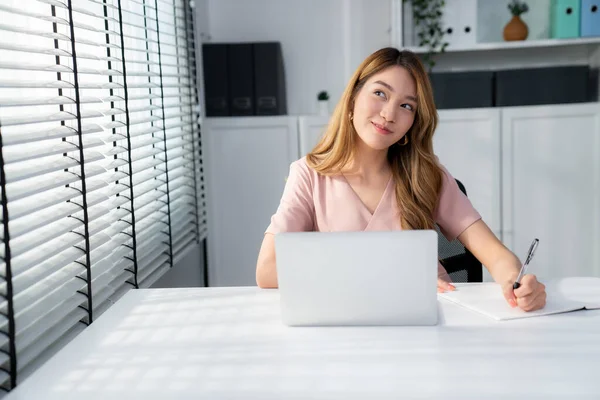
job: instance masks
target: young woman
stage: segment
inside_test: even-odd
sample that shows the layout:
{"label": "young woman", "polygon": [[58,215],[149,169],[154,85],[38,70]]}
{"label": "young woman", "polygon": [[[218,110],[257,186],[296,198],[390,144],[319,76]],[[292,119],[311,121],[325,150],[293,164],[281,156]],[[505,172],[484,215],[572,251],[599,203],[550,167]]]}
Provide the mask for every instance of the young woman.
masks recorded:
{"label": "young woman", "polygon": [[[434,155],[432,140],[438,120],[429,79],[421,62],[413,53],[385,47],[366,58],[351,78],[334,112],[324,136],[310,154],[292,164],[280,204],[266,231],[258,258],[256,274],[257,284],[263,288],[277,288],[277,277],[274,235],[281,232],[300,231],[363,231],[413,229],[433,229],[436,222],[448,240],[458,239],[489,271],[495,281],[501,284],[504,295],[510,306],[529,311],[542,308],[546,301],[545,286],[537,281],[535,275],[525,275],[518,290],[511,288],[521,268],[520,260],[497,239],[459,188],[454,179]],[[449,277],[440,263],[438,267],[438,291],[454,290]]]}

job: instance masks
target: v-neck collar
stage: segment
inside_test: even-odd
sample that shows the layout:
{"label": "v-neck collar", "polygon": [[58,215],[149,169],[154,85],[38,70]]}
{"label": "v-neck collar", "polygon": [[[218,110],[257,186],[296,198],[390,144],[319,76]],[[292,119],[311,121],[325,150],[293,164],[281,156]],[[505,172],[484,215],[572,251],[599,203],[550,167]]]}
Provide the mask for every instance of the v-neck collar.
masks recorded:
{"label": "v-neck collar", "polygon": [[347,179],[344,174],[341,174],[343,180],[346,185],[360,204],[362,212],[365,216],[367,220],[370,224],[370,220],[377,214],[378,210],[382,207],[382,203],[384,202],[387,197],[389,189],[393,180],[393,174],[391,174],[383,193],[375,209],[372,213],[363,201]]}

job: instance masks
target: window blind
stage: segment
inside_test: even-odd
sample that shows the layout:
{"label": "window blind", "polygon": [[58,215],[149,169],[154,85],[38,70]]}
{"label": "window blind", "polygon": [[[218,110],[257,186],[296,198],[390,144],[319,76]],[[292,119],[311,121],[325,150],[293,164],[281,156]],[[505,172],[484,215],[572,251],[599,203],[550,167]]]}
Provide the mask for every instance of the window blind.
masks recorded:
{"label": "window blind", "polygon": [[2,207],[0,258],[0,386],[8,391],[119,299],[129,289],[150,286],[206,236],[203,175],[198,118],[193,19],[190,3],[180,0],[3,0],[0,4],[0,184]]}

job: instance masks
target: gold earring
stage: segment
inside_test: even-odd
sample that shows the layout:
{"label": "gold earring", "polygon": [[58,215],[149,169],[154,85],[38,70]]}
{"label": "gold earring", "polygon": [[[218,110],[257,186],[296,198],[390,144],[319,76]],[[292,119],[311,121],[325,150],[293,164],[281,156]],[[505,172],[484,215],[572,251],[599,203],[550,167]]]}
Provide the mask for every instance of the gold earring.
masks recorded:
{"label": "gold earring", "polygon": [[408,135],[406,134],[403,136],[404,142],[398,141],[398,145],[403,146],[407,145],[409,142]]}
{"label": "gold earring", "polygon": [[353,120],[353,114],[351,113],[349,113],[349,119],[352,120]]}

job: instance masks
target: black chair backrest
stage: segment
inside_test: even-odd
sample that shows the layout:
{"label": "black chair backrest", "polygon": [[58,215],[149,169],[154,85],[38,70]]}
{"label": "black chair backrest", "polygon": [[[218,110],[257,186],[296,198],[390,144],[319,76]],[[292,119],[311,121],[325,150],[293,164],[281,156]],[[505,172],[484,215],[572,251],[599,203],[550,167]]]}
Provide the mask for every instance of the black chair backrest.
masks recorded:
{"label": "black chair backrest", "polygon": [[[482,265],[469,250],[464,247],[460,241],[456,239],[450,243],[441,232],[439,227],[436,223],[436,229],[438,233],[438,254],[442,264],[448,273],[453,282],[482,282],[483,278],[482,269]],[[464,186],[458,179],[456,181],[463,194],[468,195]]]}

